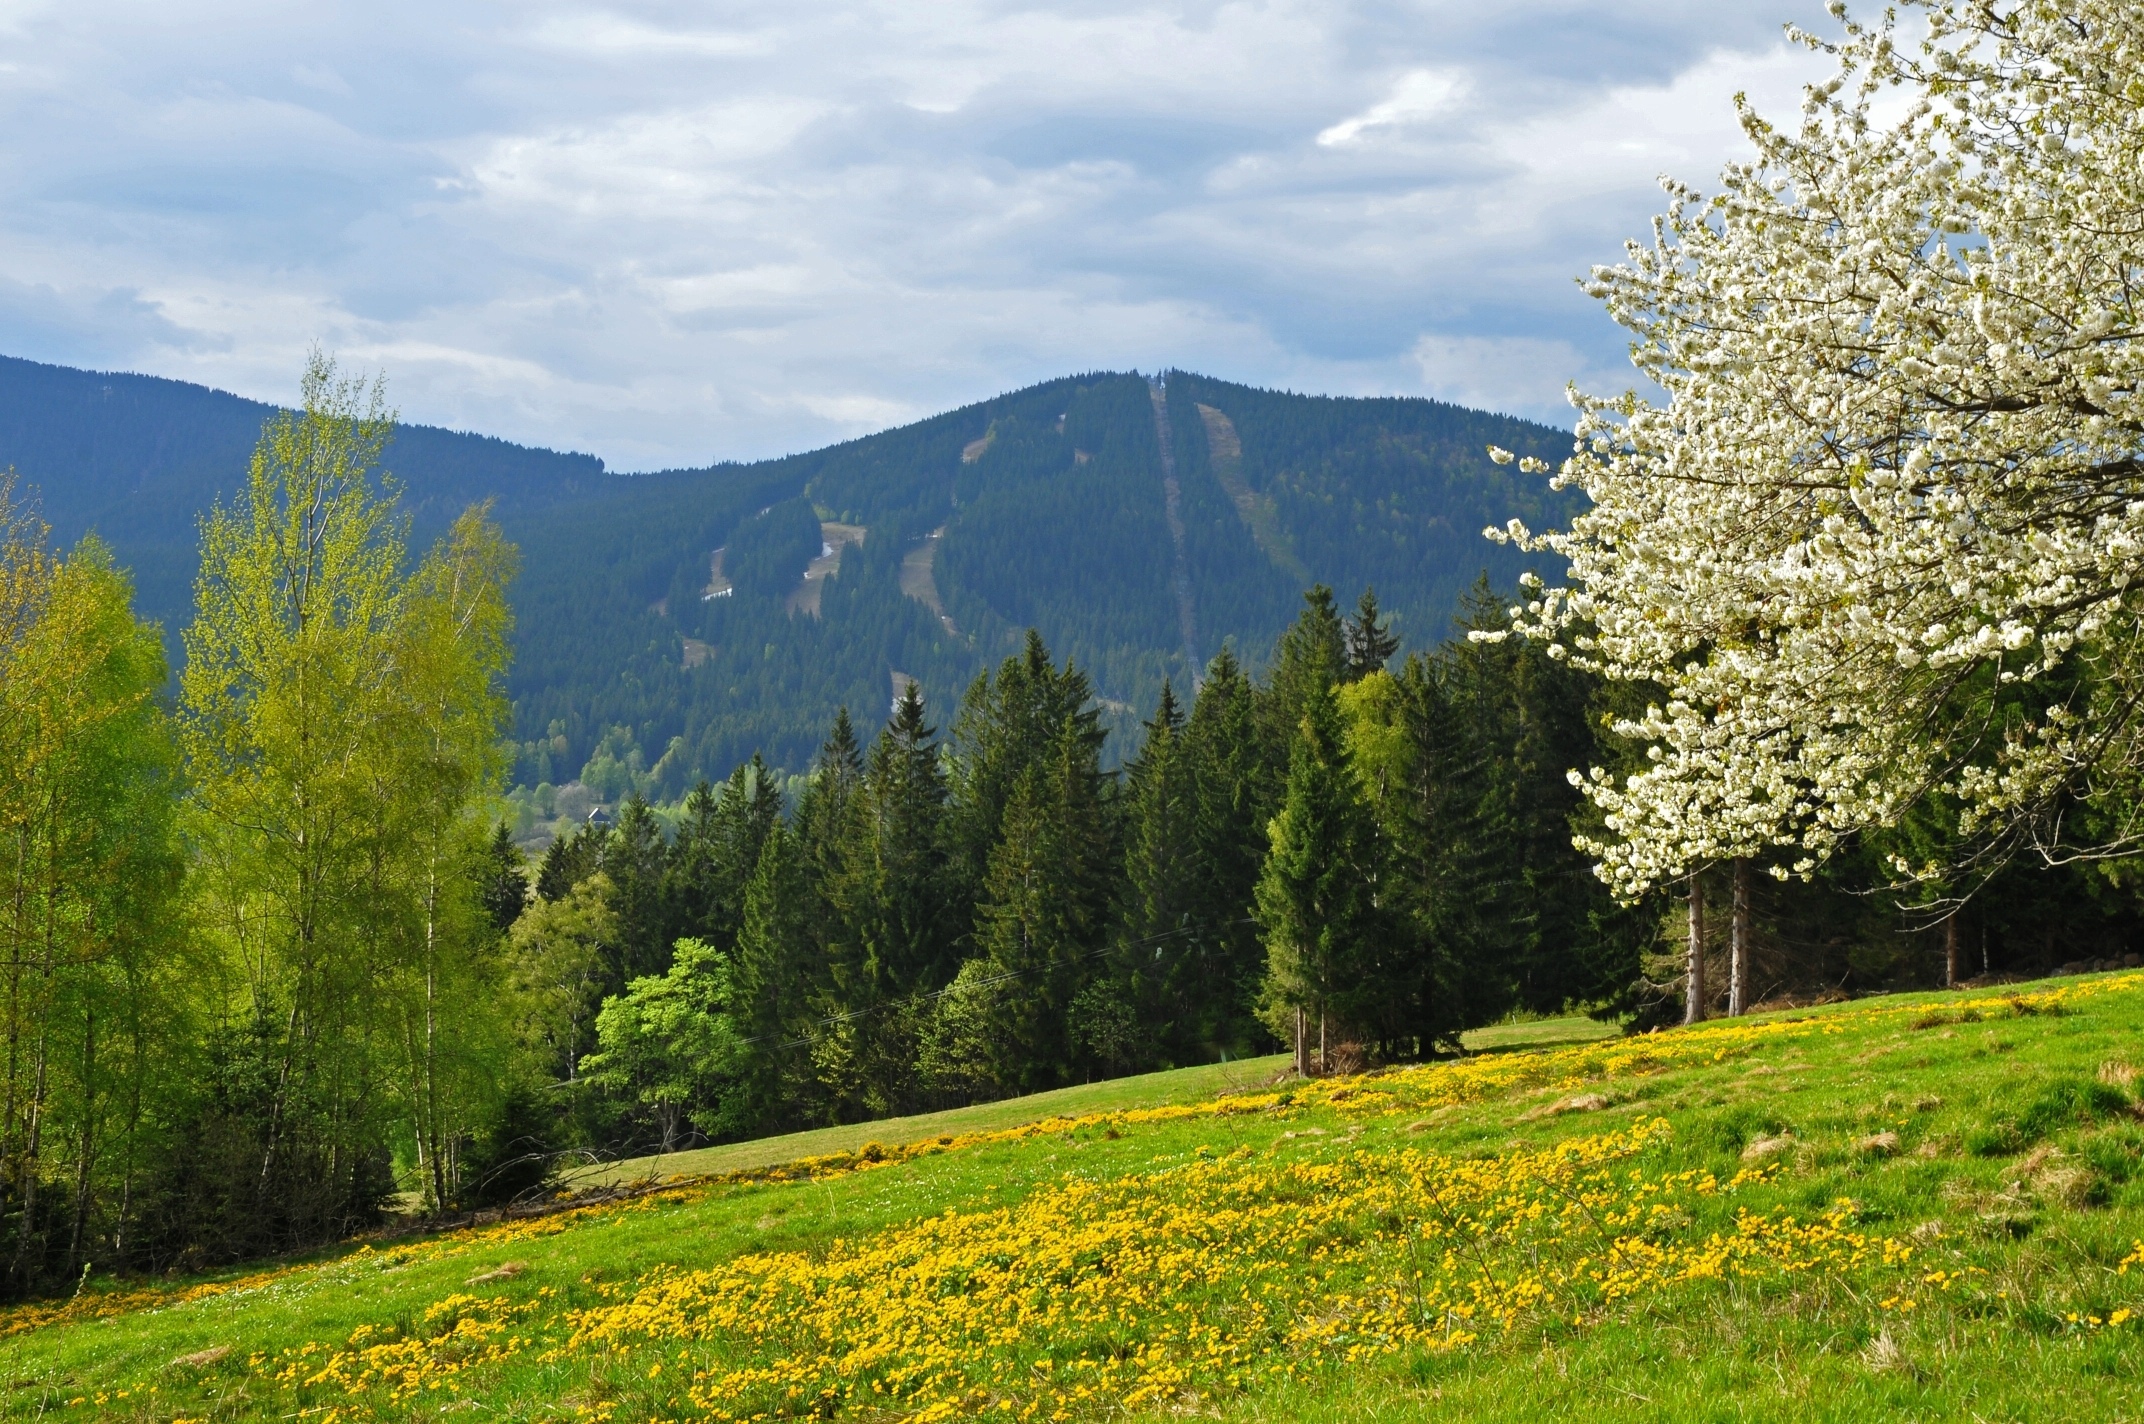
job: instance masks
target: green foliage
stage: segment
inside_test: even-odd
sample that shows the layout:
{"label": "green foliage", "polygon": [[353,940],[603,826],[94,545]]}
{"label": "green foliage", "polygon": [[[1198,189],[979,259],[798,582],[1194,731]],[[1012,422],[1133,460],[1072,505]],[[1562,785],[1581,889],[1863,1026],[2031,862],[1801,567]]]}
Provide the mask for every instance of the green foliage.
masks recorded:
{"label": "green foliage", "polygon": [[652,1108],[661,1127],[661,1150],[674,1148],[680,1117],[692,1113],[706,1130],[720,1131],[747,1111],[732,1100],[751,1059],[737,1029],[734,1012],[741,997],[730,957],[693,938],[678,940],[670,968],[664,974],[634,979],[624,994],[608,999],[595,1023],[600,1052],[589,1056],[584,1066],[591,1082]]}
{"label": "green foliage", "polygon": [[97,541],[87,540],[63,561],[43,548],[41,527],[15,514],[0,481],[0,847],[0,949],[11,969],[0,984],[0,1024],[8,1044],[0,1120],[0,1280],[15,1294],[75,1276],[87,1259],[108,1259],[160,1226],[154,1196],[134,1191],[134,1164],[163,1161],[182,1144],[198,962],[190,948],[180,894],[182,863],[174,816],[176,762],[169,725],[155,698],[167,675],[157,631],[132,616],[129,584]]}
{"label": "green foliage", "polygon": [[1298,1065],[1307,1065],[1313,1047],[1322,1068],[1330,1051],[1360,1023],[1374,989],[1362,972],[1385,928],[1374,888],[1378,877],[1376,834],[1345,750],[1343,725],[1333,686],[1312,684],[1299,691],[1301,712],[1282,803],[1270,827],[1270,847],[1256,892],[1257,914],[1270,952],[1265,996],[1266,1020],[1276,1035],[1295,1042]]}
{"label": "green foliage", "polygon": [[318,1171],[312,1161],[366,1162],[401,1145],[426,1199],[442,1206],[456,1195],[455,1145],[497,1102],[489,1035],[504,1035],[489,948],[497,932],[478,895],[487,871],[476,806],[494,791],[507,706],[500,691],[512,622],[503,597],[514,555],[479,509],[466,513],[413,571],[404,571],[405,525],[372,489],[372,470],[393,428],[377,388],[344,379],[317,354],[305,371],[303,410],[274,416],[264,429],[242,500],[205,521],[197,616],[188,629],[179,704],[195,835],[213,871],[197,878],[202,923],[234,975],[221,1015],[250,1025],[247,1053],[269,1055],[271,1091],[249,1107],[264,1115],[254,1201],[230,1207],[269,1221],[267,1196],[300,1175],[354,1195],[322,1199],[308,1230],[338,1233],[376,1207],[367,1177]]}

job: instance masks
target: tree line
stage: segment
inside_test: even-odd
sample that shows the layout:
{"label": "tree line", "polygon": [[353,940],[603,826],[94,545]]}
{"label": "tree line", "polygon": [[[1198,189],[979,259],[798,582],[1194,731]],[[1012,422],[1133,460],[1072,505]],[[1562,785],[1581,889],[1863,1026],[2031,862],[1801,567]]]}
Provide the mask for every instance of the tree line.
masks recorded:
{"label": "tree line", "polygon": [[[1569,838],[1577,796],[1562,772],[1591,741],[1590,686],[1521,643],[1455,641],[1392,666],[1396,643],[1368,593],[1349,617],[1317,586],[1256,680],[1224,649],[1186,705],[1168,684],[1122,772],[1104,771],[1102,731],[1086,675],[1030,633],[1022,652],[975,680],[942,730],[912,686],[868,745],[844,710],[792,807],[758,758],[692,795],[673,838],[643,801],[550,847],[508,942],[527,989],[545,995],[547,1072],[585,1140],[636,1140],[652,1148],[929,1109],[1119,1074],[1290,1049],[1307,1073],[1434,1053],[1513,1008],[1544,1012],[1627,994],[1654,921],[1612,904]],[[1467,607],[1475,621],[1503,617],[1484,587]]]}

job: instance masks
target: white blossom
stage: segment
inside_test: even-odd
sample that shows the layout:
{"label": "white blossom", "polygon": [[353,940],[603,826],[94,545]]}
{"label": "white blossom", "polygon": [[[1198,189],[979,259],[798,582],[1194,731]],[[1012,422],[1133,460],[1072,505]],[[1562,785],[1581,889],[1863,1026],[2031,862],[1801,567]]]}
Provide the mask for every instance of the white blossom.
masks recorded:
{"label": "white blossom", "polygon": [[[1633,360],[1660,397],[1571,395],[1580,412],[1574,453],[1555,478],[1591,497],[1569,529],[1535,535],[1515,520],[1490,537],[1565,556],[1570,579],[1530,600],[1517,625],[1582,667],[1657,689],[1657,701],[1618,729],[1649,748],[1641,770],[1619,779],[1595,768],[1579,781],[1613,834],[1588,845],[1609,884],[1628,896],[1715,859],[1788,846],[1805,874],[1847,834],[1892,822],[1936,790],[1956,799],[1965,835],[2039,832],[2059,796],[2116,802],[2144,776],[2144,603],[2130,587],[2144,533],[2144,8],[2109,0],[1995,6],[1975,0],[1908,0],[1927,12],[1926,39],[1902,54],[1890,26],[1848,19],[1838,40],[1794,37],[1837,58],[1837,79],[1811,88],[1796,122],[1774,125],[1737,101],[1755,156],[1727,168],[1711,196],[1673,181],[1653,238],[1583,282],[1634,335]],[[2118,822],[2089,849],[2112,853],[2130,844]]]}

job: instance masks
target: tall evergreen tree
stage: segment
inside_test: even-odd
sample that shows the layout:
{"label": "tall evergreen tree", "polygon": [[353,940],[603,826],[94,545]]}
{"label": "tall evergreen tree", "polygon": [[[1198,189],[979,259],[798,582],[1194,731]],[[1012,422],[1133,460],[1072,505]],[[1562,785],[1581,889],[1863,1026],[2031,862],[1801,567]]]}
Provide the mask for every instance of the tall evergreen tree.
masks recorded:
{"label": "tall evergreen tree", "polygon": [[498,825],[486,851],[481,897],[485,912],[498,933],[505,934],[527,908],[530,890],[526,859],[514,841],[510,826],[502,820]]}
{"label": "tall evergreen tree", "polygon": [[1289,767],[1302,718],[1309,703],[1344,679],[1347,667],[1346,635],[1342,620],[1335,607],[1331,589],[1319,583],[1304,594],[1304,608],[1276,645],[1268,679],[1259,696],[1259,729],[1268,762],[1277,768]]}
{"label": "tall evergreen tree", "polygon": [[740,931],[734,956],[731,1018],[742,1038],[752,1047],[751,1067],[740,1116],[758,1130],[800,1124],[809,1112],[813,1082],[807,1030],[817,966],[812,931],[813,910],[807,869],[797,837],[778,820],[765,835],[759,860],[746,887]]}
{"label": "tall evergreen tree", "polygon": [[1089,1036],[1099,1049],[1112,1005],[1120,1002],[1134,1017],[1138,1038],[1130,1053],[1103,1054],[1124,1066],[1194,1062],[1211,1038],[1211,983],[1199,952],[1205,927],[1197,918],[1206,896],[1205,873],[1192,832],[1197,810],[1196,789],[1184,742],[1186,718],[1166,680],[1153,718],[1147,722],[1141,750],[1127,770],[1124,804],[1125,856],[1119,883],[1118,946],[1109,963],[1112,999],[1095,1001],[1087,1016],[1101,1019]]}
{"label": "tall evergreen tree", "polygon": [[970,686],[955,724],[951,782],[952,810],[948,827],[955,882],[970,902],[980,893],[1015,788],[1031,768],[1053,753],[1060,738],[1068,734],[1098,757],[1105,735],[1087,676],[1070,662],[1056,668],[1039,634],[1030,628],[1022,654],[1004,661],[994,676],[986,674]]}
{"label": "tall evergreen tree", "polygon": [[1294,1042],[1298,1071],[1328,1068],[1331,1048],[1360,1031],[1363,1020],[1373,1016],[1376,987],[1366,974],[1381,928],[1376,894],[1377,835],[1348,760],[1341,717],[1332,686],[1309,690],[1293,751],[1284,802],[1270,829],[1270,849],[1257,889],[1258,918],[1266,932],[1269,958],[1265,997],[1269,1024]]}
{"label": "tall evergreen tree", "polygon": [[1264,1050],[1272,1036],[1256,1011],[1266,954],[1254,916],[1256,888],[1267,850],[1267,825],[1279,803],[1280,777],[1266,757],[1258,732],[1255,691],[1226,647],[1210,664],[1183,734],[1182,755],[1189,772],[1193,804],[1188,833],[1197,870],[1192,922],[1197,928],[1198,973],[1207,1007],[1205,1053],[1240,1055]]}
{"label": "tall evergreen tree", "polygon": [[1386,668],[1399,647],[1399,639],[1389,631],[1388,623],[1381,616],[1374,590],[1366,588],[1359,600],[1357,614],[1344,624],[1345,663],[1344,680],[1353,683]]}
{"label": "tall evergreen tree", "polygon": [[826,1034],[818,1052],[818,1069],[834,1115],[844,1117],[887,1112],[911,1100],[923,1013],[913,996],[942,989],[954,976],[964,929],[949,854],[948,783],[941,753],[918,687],[910,683],[872,748],[862,776],[834,908],[852,934],[829,959],[826,1007],[856,1014]]}
{"label": "tall evergreen tree", "polygon": [[601,869],[605,833],[592,826],[584,825],[551,841],[541,862],[535,885],[536,896],[544,902],[556,902],[566,897],[573,888]]}
{"label": "tall evergreen tree", "polygon": [[992,974],[1006,981],[993,1013],[999,1084],[1008,1089],[1032,1091],[1065,1081],[1075,1058],[1066,1012],[1093,969],[1089,962],[1107,931],[1113,855],[1096,743],[1079,717],[1067,717],[1054,743],[1019,776],[1003,814],[1001,835],[992,852],[977,913],[975,941]]}
{"label": "tall evergreen tree", "polygon": [[682,927],[675,926],[667,889],[670,849],[661,827],[644,797],[637,794],[628,799],[602,846],[602,869],[611,882],[617,933],[614,993],[636,978],[666,972],[671,956],[671,945]]}
{"label": "tall evergreen tree", "polygon": [[762,759],[756,755],[747,763],[735,768],[718,793],[707,787],[694,790],[673,854],[675,866],[670,893],[674,927],[723,953],[733,950],[742,924],[744,890],[756,867],[765,839],[780,817],[780,792]]}

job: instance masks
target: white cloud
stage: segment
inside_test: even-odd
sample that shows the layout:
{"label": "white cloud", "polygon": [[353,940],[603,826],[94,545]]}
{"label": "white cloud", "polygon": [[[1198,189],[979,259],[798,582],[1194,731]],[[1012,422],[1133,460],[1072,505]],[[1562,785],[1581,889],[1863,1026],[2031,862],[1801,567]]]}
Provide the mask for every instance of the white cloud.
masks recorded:
{"label": "white cloud", "polygon": [[602,455],[618,468],[639,468],[797,450],[1073,370],[1173,366],[1299,389],[1427,394],[1564,421],[1563,381],[1623,382],[1622,339],[1570,282],[1646,227],[1661,170],[1704,182],[1741,143],[1728,101],[1738,87],[1779,112],[1813,61],[1779,44],[1776,19],[1822,23],[1816,0],[1784,0],[1777,16],[1690,0],[1196,0],[950,0],[930,6],[657,0],[323,0],[297,9],[268,0],[80,0],[66,7],[0,0],[0,116],[12,138],[0,157],[0,351],[202,380],[264,398],[286,398],[311,340],[385,367],[404,415]]}
{"label": "white cloud", "polygon": [[1356,142],[1367,132],[1416,124],[1448,109],[1467,87],[1464,75],[1435,70],[1415,70],[1401,77],[1388,98],[1357,115],[1326,128],[1315,139],[1320,146],[1333,147]]}

